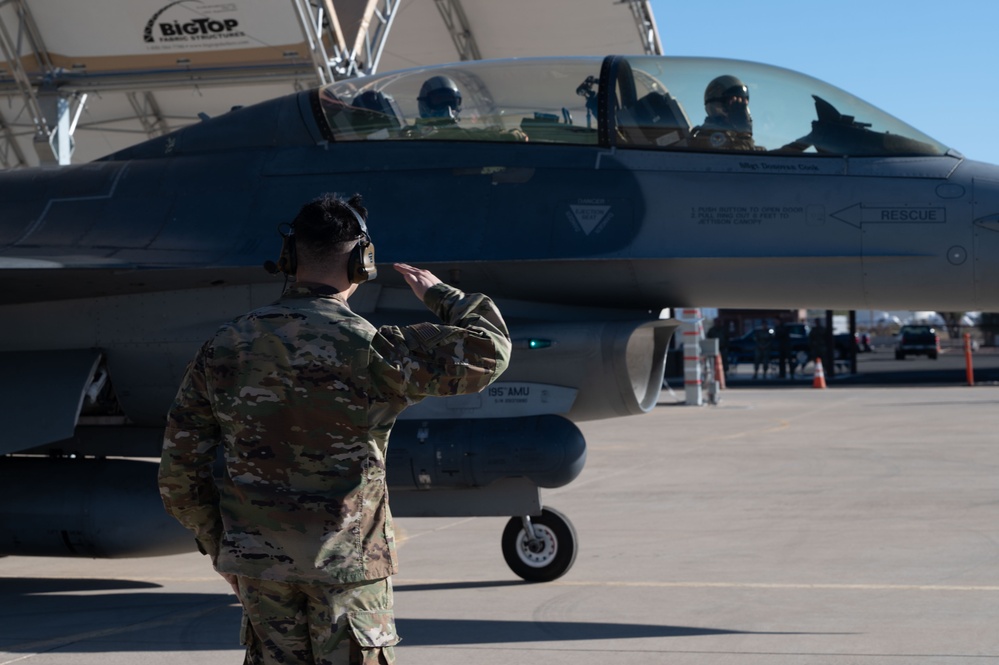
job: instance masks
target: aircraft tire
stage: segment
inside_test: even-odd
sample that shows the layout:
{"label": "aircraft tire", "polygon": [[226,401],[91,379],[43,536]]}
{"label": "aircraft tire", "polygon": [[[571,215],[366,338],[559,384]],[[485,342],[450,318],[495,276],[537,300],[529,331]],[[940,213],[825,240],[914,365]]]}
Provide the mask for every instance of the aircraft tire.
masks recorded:
{"label": "aircraft tire", "polygon": [[546,582],[559,578],[569,570],[575,561],[578,548],[578,541],[576,533],[570,521],[558,511],[550,508],[544,508],[541,515],[530,519],[538,539],[534,544],[530,542],[521,517],[512,517],[503,532],[501,545],[504,559],[513,572],[528,582]]}

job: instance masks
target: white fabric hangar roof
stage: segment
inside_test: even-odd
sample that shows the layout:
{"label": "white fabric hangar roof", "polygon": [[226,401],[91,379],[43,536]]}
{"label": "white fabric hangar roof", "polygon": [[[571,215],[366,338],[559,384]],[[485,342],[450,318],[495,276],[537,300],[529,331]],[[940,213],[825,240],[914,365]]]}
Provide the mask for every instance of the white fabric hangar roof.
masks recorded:
{"label": "white fabric hangar roof", "polygon": [[538,56],[662,53],[649,0],[301,0],[0,0],[0,170],[45,164],[85,162],[199,120],[199,114],[218,115],[237,105],[246,105],[341,78],[459,60]]}

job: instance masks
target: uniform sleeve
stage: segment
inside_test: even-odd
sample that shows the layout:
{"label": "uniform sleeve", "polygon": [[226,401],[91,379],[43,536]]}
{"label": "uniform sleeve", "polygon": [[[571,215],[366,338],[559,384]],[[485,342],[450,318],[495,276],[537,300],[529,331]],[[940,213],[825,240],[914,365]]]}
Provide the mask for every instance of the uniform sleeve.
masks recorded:
{"label": "uniform sleeve", "polygon": [[375,358],[371,374],[385,392],[401,396],[412,402],[427,396],[445,396],[478,392],[494,381],[508,367],[511,351],[509,333],[500,313],[491,299],[481,294],[468,294],[444,284],[437,284],[424,295],[424,303],[441,318],[442,324],[422,323],[404,327],[382,326],[371,342]]}
{"label": "uniform sleeve", "polygon": [[185,527],[194,532],[200,550],[217,560],[222,530],[218,490],[213,477],[212,469],[220,442],[221,430],[214,416],[209,397],[205,368],[210,346],[206,343],[188,368],[174,403],[168,414],[159,471],[159,489],[166,510]]}

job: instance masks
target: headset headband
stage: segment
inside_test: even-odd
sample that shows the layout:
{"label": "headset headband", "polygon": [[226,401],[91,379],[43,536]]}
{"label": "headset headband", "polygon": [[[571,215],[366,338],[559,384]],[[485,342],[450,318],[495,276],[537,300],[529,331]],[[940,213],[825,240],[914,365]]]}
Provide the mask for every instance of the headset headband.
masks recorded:
{"label": "headset headband", "polygon": [[362,235],[370,240],[370,236],[369,234],[364,220],[357,210],[355,209],[345,201],[342,201],[345,207],[352,213],[356,220],[359,226]]}

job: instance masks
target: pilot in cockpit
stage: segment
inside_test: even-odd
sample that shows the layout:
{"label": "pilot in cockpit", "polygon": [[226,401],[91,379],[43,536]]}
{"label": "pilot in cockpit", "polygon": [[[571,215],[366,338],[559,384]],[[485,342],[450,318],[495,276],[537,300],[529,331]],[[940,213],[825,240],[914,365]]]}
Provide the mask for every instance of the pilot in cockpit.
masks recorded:
{"label": "pilot in cockpit", "polygon": [[417,99],[421,118],[433,123],[456,124],[460,115],[462,100],[461,93],[456,84],[452,79],[446,76],[438,75],[426,80],[423,84]]}
{"label": "pilot in cockpit", "polygon": [[703,124],[693,129],[691,143],[693,147],[721,150],[763,150],[764,148],[756,146],[752,134],[752,119],[749,107],[749,92],[747,86],[735,76],[723,75],[712,80],[705,89],[704,98],[706,117]]}
{"label": "pilot in cockpit", "polygon": [[410,138],[431,138],[439,140],[504,140],[527,141],[526,135],[518,129],[505,129],[501,127],[478,127],[470,128],[462,127],[459,123],[462,106],[462,95],[454,80],[445,75],[436,75],[424,81],[417,98],[419,115],[414,124],[403,129],[402,136]]}
{"label": "pilot in cockpit", "polygon": [[419,113],[414,125],[406,128],[404,132],[411,136],[425,136],[436,133],[442,130],[452,129],[457,127],[461,109],[462,97],[456,83],[449,77],[441,75],[436,75],[426,80],[421,87],[417,100]]}

